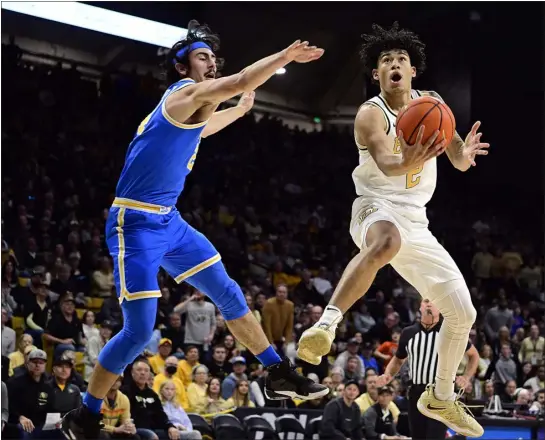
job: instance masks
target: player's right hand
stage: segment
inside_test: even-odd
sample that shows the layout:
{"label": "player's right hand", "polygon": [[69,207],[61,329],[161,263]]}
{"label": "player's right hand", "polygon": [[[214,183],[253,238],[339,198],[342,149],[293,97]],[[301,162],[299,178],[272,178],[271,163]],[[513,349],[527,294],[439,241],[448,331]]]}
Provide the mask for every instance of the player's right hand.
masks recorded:
{"label": "player's right hand", "polygon": [[284,49],[283,54],[287,61],[290,62],[294,61],[298,63],[307,63],[319,59],[324,53],[324,49],[320,48],[316,46],[310,46],[308,41],[300,42],[302,41],[298,40],[291,44],[288,48]]}
{"label": "player's right hand", "polygon": [[414,168],[424,164],[427,161],[442,154],[447,147],[445,137],[438,144],[434,146],[434,144],[440,133],[437,129],[430,138],[424,143],[422,142],[425,129],[424,125],[421,125],[418,132],[415,144],[411,145],[408,145],[404,138],[403,134],[400,130],[398,138],[401,148],[403,165],[408,169]]}
{"label": "player's right hand", "polygon": [[387,374],[382,374],[377,378],[377,382],[376,383],[378,388],[385,386],[393,380],[393,378],[391,375]]}

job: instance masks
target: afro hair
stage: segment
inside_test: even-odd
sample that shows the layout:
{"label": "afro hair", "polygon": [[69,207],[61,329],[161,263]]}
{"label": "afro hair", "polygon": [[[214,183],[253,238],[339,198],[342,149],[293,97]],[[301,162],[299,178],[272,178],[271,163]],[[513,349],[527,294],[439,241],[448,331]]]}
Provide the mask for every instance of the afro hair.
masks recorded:
{"label": "afro hair", "polygon": [[416,69],[417,76],[421,74],[426,68],[425,44],[419,38],[415,33],[405,29],[400,29],[398,22],[394,22],[390,29],[383,28],[375,23],[372,27],[373,33],[362,35],[363,42],[360,51],[360,57],[367,74],[371,76],[373,71],[377,66],[380,55],[384,52],[397,49],[406,51],[410,57],[411,63]]}

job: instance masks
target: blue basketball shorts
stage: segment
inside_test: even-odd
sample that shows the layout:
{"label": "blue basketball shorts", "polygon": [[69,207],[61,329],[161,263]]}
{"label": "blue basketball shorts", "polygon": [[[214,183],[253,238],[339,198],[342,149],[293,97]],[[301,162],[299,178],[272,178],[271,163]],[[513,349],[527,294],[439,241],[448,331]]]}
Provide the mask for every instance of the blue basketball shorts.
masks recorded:
{"label": "blue basketball shorts", "polygon": [[110,210],[106,225],[106,239],[109,250],[114,262],[114,277],[120,302],[161,296],[157,280],[158,268],[162,267],[179,283],[186,281],[211,298],[227,319],[236,319],[247,313],[248,309],[243,295],[238,285],[229,278],[221,261],[221,256],[207,238],[184,221],[175,207],[165,207],[128,199],[116,198]]}

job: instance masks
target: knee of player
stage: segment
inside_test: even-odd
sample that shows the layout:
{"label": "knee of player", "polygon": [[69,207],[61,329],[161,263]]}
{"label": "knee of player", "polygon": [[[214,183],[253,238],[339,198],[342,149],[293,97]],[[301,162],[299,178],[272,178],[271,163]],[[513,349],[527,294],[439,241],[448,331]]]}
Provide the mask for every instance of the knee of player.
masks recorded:
{"label": "knee of player", "polygon": [[401,243],[399,234],[388,231],[373,239],[373,242],[368,245],[369,250],[368,253],[370,263],[381,267],[389,263],[393,259],[400,249]]}

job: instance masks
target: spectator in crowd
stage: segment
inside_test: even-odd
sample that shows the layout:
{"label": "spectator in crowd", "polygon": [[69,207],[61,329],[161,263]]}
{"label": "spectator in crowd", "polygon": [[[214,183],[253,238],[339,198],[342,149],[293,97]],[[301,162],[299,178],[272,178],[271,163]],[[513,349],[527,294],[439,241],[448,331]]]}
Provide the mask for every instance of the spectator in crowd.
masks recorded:
{"label": "spectator in crowd", "polygon": [[268,299],[262,311],[263,328],[267,337],[277,351],[282,352],[284,344],[288,344],[292,340],[294,324],[294,303],[287,299],[288,295],[288,289],[287,285],[281,283],[276,286],[276,297]]}
{"label": "spectator in crowd", "polygon": [[112,288],[114,287],[114,283],[113,270],[110,258],[105,256],[100,259],[100,266],[98,270],[94,271],[92,275],[93,285],[93,295],[96,296],[106,298],[110,296]]}
{"label": "spectator in crowd", "polygon": [[393,399],[393,390],[388,386],[383,386],[378,391],[378,402],[374,404],[366,410],[363,416],[365,428],[365,438],[369,440],[397,440],[407,438],[398,434],[396,425],[397,423],[389,409]]}
{"label": "spectator in crowd", "polygon": [[227,360],[229,361],[234,357],[236,357],[240,355],[240,350],[237,348],[236,343],[234,337],[230,334],[226,334],[223,339],[222,343],[225,347],[227,351]]}
{"label": "spectator in crowd", "polygon": [[215,306],[211,303],[205,300],[204,294],[195,289],[193,294],[186,300],[176,306],[173,311],[186,315],[185,330],[185,334],[184,341],[186,345],[190,345],[198,348],[201,358],[204,359],[204,352],[208,350],[208,345],[212,342],[216,328]]}
{"label": "spectator in crowd", "polygon": [[165,359],[165,364],[164,371],[156,375],[153,382],[153,389],[158,395],[161,385],[168,380],[172,382],[176,389],[176,398],[183,408],[188,411],[190,407],[188,398],[184,384],[179,378],[177,374],[178,360],[175,356],[170,356]]}
{"label": "spectator in crowd", "polygon": [[331,369],[331,373],[332,387],[335,388],[339,385],[343,383],[345,378],[344,369],[341,367],[335,367],[335,366]]}
{"label": "spectator in crowd", "polygon": [[68,293],[59,300],[61,309],[60,313],[54,313],[51,319],[48,323],[44,335],[45,338],[55,345],[54,357],[59,357],[65,350],[82,351],[86,341],[83,337],[83,331],[81,323],[77,316],[75,309],[75,303],[72,294]]}
{"label": "spectator in crowd", "polygon": [[[507,381],[507,382],[503,388],[503,391],[500,396],[501,400],[501,402],[506,403],[513,403],[516,399],[515,394],[517,387],[516,381],[512,380]],[[501,383],[500,386],[501,388]]]}
{"label": "spectator in crowd", "polygon": [[208,368],[204,365],[198,365],[193,368],[192,375],[192,383],[190,383],[187,389],[187,394],[189,403],[190,411],[199,413],[203,411],[203,409],[206,405],[207,399],[206,393],[208,385],[207,385],[209,374]]}
{"label": "spectator in crowd", "polygon": [[360,302],[359,310],[353,313],[353,319],[355,330],[363,334],[367,334],[376,324],[376,322],[372,315],[369,312],[367,304],[363,301]]}
{"label": "spectator in crowd", "polygon": [[248,307],[253,315],[254,315],[257,321],[261,324],[262,322],[262,318],[261,313],[257,310],[255,308],[254,300],[252,295],[248,293],[248,294],[245,295],[245,297]]}
{"label": "spectator in crowd", "polygon": [[27,346],[33,346],[33,339],[31,335],[27,334],[23,334],[19,336],[17,346],[18,350],[11,353],[8,356],[10,364],[10,375],[12,375],[14,370],[18,367],[24,365],[25,363],[24,351]]}
{"label": "spectator in crowd", "polygon": [[492,342],[496,340],[499,331],[501,327],[511,328],[513,323],[513,311],[507,308],[507,300],[504,296],[499,299],[498,305],[489,309],[484,318],[485,328],[485,332],[488,340]]}
{"label": "spectator in crowd", "polygon": [[222,382],[222,397],[226,400],[230,398],[233,394],[237,383],[242,380],[247,380],[246,369],[247,369],[246,360],[243,356],[238,356],[231,359],[232,368],[233,372],[228,375]]}
{"label": "spectator in crowd", "polygon": [[365,371],[364,364],[362,360],[358,355],[359,349],[359,344],[356,338],[350,338],[346,347],[346,350],[339,354],[335,360],[334,365],[336,367],[341,367],[345,372],[348,364],[348,359],[355,357],[357,358],[359,372],[362,377]]}
{"label": "spectator in crowd", "polygon": [[6,326],[8,319],[8,312],[6,308],[2,307],[1,327],[2,345],[1,352],[2,356],[8,356],[15,351],[16,345],[16,335],[15,331],[11,328]]}
{"label": "spectator in crowd", "polygon": [[86,345],[84,355],[84,363],[85,365],[84,370],[85,380],[88,381],[97,362],[99,353],[111,337],[112,333],[112,324],[106,320],[101,325],[100,329],[98,329],[98,334],[91,334]]}
{"label": "spectator in crowd", "polygon": [[45,368],[47,361],[47,356],[45,352],[36,348],[29,354],[28,369],[27,374],[15,377],[8,382],[9,415],[11,423],[17,424],[23,439],[32,439],[55,438],[62,434],[57,431],[43,431],[42,429],[45,423],[47,413],[54,412],[54,393],[53,389],[46,379],[45,372]]}
{"label": "spectator in crowd", "polygon": [[363,423],[359,407],[355,402],[360,393],[359,385],[354,381],[348,381],[345,386],[342,395],[330,401],[325,407],[319,433],[320,439],[329,440],[343,440],[347,439],[356,440],[360,440],[364,439],[362,430]]}
{"label": "spectator in crowd", "polygon": [[221,383],[220,379],[216,377],[212,377],[208,385],[207,392],[207,399],[206,406],[202,409],[202,414],[213,414],[218,413],[222,411],[227,408],[226,400],[222,398],[221,393]]}
{"label": "spectator in crowd", "polygon": [[184,341],[184,330],[182,326],[182,321],[180,313],[173,312],[169,314],[169,321],[167,327],[161,330],[161,336],[172,341],[172,354],[177,357],[181,359],[183,357]]}
{"label": "spectator in crowd", "polygon": [[81,396],[80,389],[75,385],[69,382],[73,367],[72,362],[68,359],[59,358],[53,361],[53,376],[50,382],[53,389],[54,397],[54,403],[53,408],[54,412],[61,413],[62,417],[66,413],[81,406]]}
{"label": "spectator in crowd", "polygon": [[[11,376],[18,376],[26,374],[28,370],[27,369],[28,357],[30,353],[31,352],[38,347],[31,345],[24,348],[24,363],[17,367],[11,371]],[[46,374],[47,377],[47,371],[45,374]]]}
{"label": "spectator in crowd", "polygon": [[363,379],[363,375],[360,366],[361,359],[357,355],[349,357],[346,365],[345,374],[345,380],[354,380],[358,382]]}
{"label": "spectator in crowd", "polygon": [[151,369],[148,363],[142,360],[138,360],[132,364],[132,380],[128,386],[123,388],[123,393],[128,397],[130,404],[130,409],[137,431],[138,436],[143,440],[154,440],[168,438],[175,440],[179,439],[179,431],[169,420],[164,411],[159,397],[148,385]]}
{"label": "spectator in crowd", "polygon": [[377,360],[373,355],[373,347],[372,343],[368,342],[364,342],[362,345],[361,353],[360,357],[363,361],[364,371],[367,371],[367,369],[371,368],[378,372],[379,371],[379,366]]}
{"label": "spectator in crowd", "polygon": [[110,438],[119,438],[137,440],[136,431],[136,426],[131,418],[130,403],[126,395],[119,391],[124,377],[120,376],[112,386],[102,404],[101,410],[103,427],[101,437]]}
{"label": "spectator in crowd", "polygon": [[171,355],[172,351],[172,340],[165,338],[159,340],[158,353],[150,357],[148,360],[153,371],[155,375],[162,373],[164,370],[165,364],[165,360]]}
{"label": "spectator in crowd", "polygon": [[82,317],[82,323],[83,335],[85,339],[89,342],[91,338],[99,336],[99,330],[95,324],[95,316],[94,311],[86,310]]}
{"label": "spectator in crowd", "polygon": [[545,365],[542,365],[538,367],[536,376],[533,377],[529,379],[524,383],[524,387],[530,387],[533,392],[536,393],[541,389],[545,388]]}
{"label": "spectator in crowd", "polygon": [[25,306],[25,322],[27,327],[26,332],[32,335],[37,346],[41,347],[41,343],[42,335],[49,319],[51,318],[51,303],[49,297],[48,291],[44,283],[36,287],[36,295],[32,300],[27,302]]}
{"label": "spectator in crowd", "polygon": [[396,312],[392,312],[387,314],[387,315],[383,322],[377,323],[369,332],[369,336],[374,339],[378,339],[380,343],[387,341],[391,341],[393,329],[399,325],[399,314]]}
{"label": "spectator in crowd", "polygon": [[76,371],[76,352],[68,350],[61,354],[60,359],[64,361],[69,361],[72,365],[70,376],[68,380],[71,384],[73,384],[79,388],[81,392],[85,392],[87,388],[87,385],[83,378],[83,377],[80,373]]}
{"label": "spectator in crowd", "polygon": [[225,406],[228,408],[236,407],[234,408],[254,408],[255,405],[250,398],[250,385],[248,380],[242,380],[237,381],[234,392],[230,398],[226,400]]}
{"label": "spectator in crowd", "polygon": [[187,389],[192,380],[192,371],[195,366],[200,365],[199,360],[199,351],[197,347],[190,345],[185,347],[185,359],[179,361],[177,368],[177,374],[179,378]]}
{"label": "spectator in crowd", "polygon": [[539,334],[539,326],[535,324],[531,326],[529,336],[525,338],[522,342],[518,356],[520,363],[529,362],[533,365],[541,365],[545,363],[545,338]]}
{"label": "spectator in crowd", "polygon": [[512,354],[510,345],[504,344],[501,348],[501,353],[500,358],[496,361],[495,366],[495,377],[501,384],[505,384],[511,380],[516,382],[517,378],[517,365],[512,358]]}
{"label": "spectator in crowd", "polygon": [[529,413],[533,415],[540,416],[542,417],[545,413],[545,388],[539,390],[536,394],[536,398],[529,409]]}
{"label": "spectator in crowd", "polygon": [[169,420],[180,432],[180,438],[183,440],[200,440],[202,437],[198,431],[194,431],[192,424],[186,412],[177,399],[176,387],[171,380],[167,380],[160,385],[159,396],[163,405],[163,409]]}
{"label": "spectator in crowd", "polygon": [[[365,380],[366,386],[366,393],[362,394],[356,401],[360,409],[362,414],[366,412],[369,408],[377,403],[379,395],[377,387],[377,382],[378,378],[375,373],[374,375],[367,375]],[[397,406],[392,399],[389,399],[389,404],[388,408],[392,416],[395,423],[397,423],[399,416],[400,412]]]}
{"label": "spectator in crowd", "polygon": [[388,364],[395,354],[397,350],[400,336],[401,332],[400,328],[393,328],[392,331],[392,336],[390,341],[385,341],[375,350],[374,354],[376,358],[381,360],[384,368],[386,368]]}
{"label": "spectator in crowd", "polygon": [[117,291],[113,288],[109,297],[105,299],[102,305],[101,309],[99,313],[100,322],[107,321],[111,323],[114,330],[119,330],[122,325],[122,312],[118,297],[117,296]]}
{"label": "spectator in crowd", "polygon": [[225,347],[221,345],[217,345],[213,347],[212,355],[212,359],[208,362],[206,364],[209,370],[210,376],[219,378],[222,382],[232,371],[232,363],[226,361],[227,355],[227,351]]}
{"label": "spectator in crowd", "polygon": [[471,264],[471,268],[476,279],[487,281],[490,277],[491,268],[494,257],[490,251],[486,243],[478,243],[480,248],[474,255]]}

